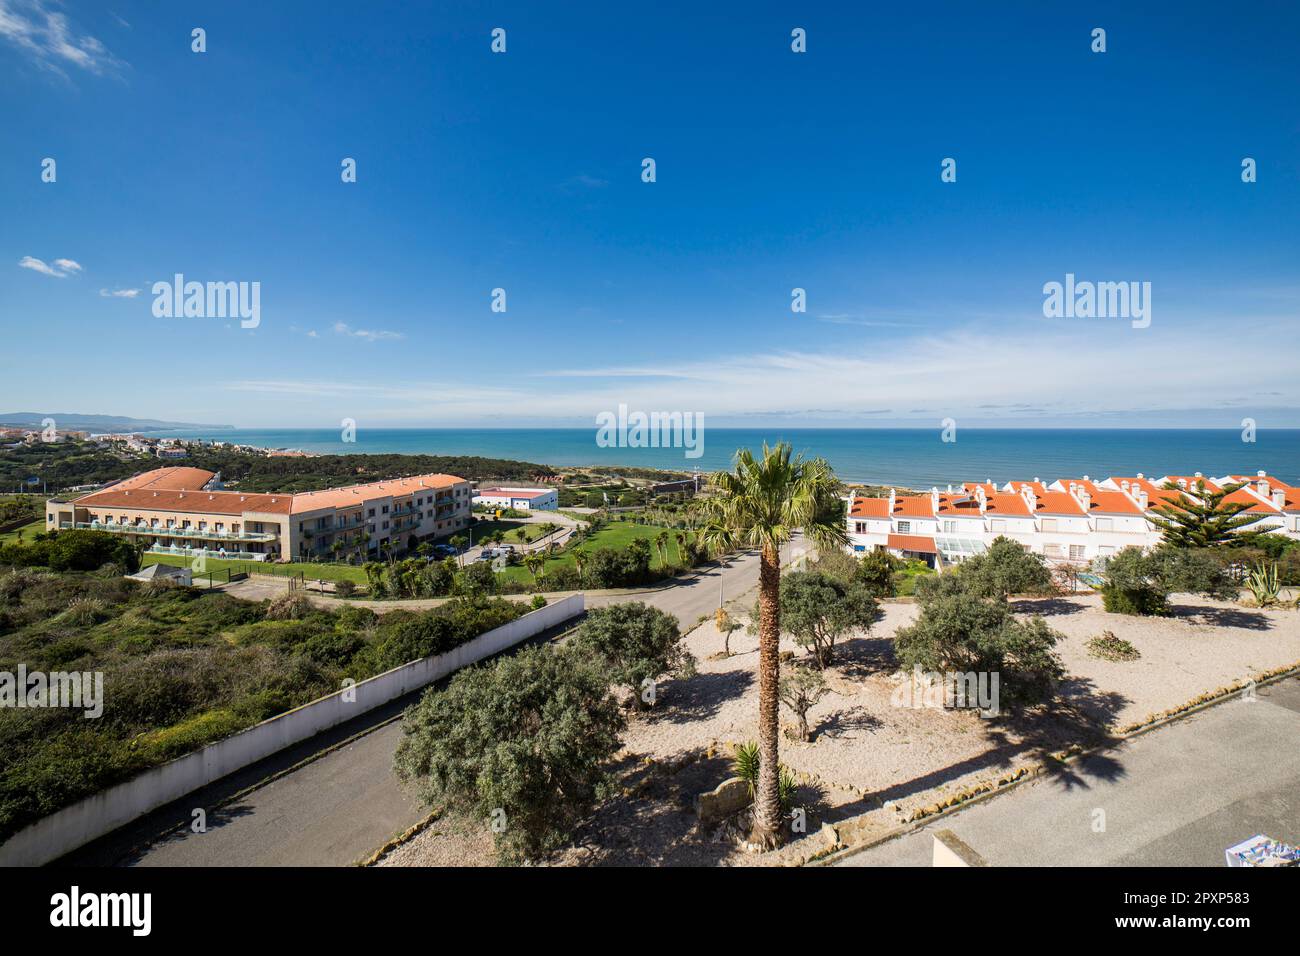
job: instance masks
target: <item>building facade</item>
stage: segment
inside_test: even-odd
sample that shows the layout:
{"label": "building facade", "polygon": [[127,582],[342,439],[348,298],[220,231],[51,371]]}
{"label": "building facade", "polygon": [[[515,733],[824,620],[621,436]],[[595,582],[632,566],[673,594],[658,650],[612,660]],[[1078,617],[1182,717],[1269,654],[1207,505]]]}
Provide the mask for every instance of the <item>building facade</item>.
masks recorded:
{"label": "building facade", "polygon": [[146,472],[78,498],[47,501],[46,525],[48,529],[89,528],[123,535],[154,553],[263,561],[307,560],[403,553],[420,541],[450,536],[469,527],[472,483],[459,477],[433,474],[298,494],[255,494],[221,489],[219,475],[198,468],[170,467]]}
{"label": "building facade", "polygon": [[1300,490],[1260,471],[1254,478],[1235,474],[1210,479],[1199,474],[1148,479],[1140,474],[1132,478],[1072,479],[1013,481],[999,487],[990,480],[921,494],[890,494],[888,498],[851,497],[847,514],[848,547],[855,552],[886,550],[897,556],[923,560],[934,568],[955,564],[984,551],[996,537],[1008,537],[1054,564],[1088,565],[1131,545],[1148,548],[1158,543],[1162,533],[1152,518],[1156,508],[1184,494],[1193,499],[1202,483],[1210,492],[1240,484],[1224,501],[1247,505],[1242,514],[1256,518],[1245,530],[1278,533],[1300,539]]}
{"label": "building facade", "polygon": [[554,489],[516,488],[499,487],[479,490],[473,498],[473,503],[492,508],[510,508],[527,511],[550,510],[558,510],[558,491]]}

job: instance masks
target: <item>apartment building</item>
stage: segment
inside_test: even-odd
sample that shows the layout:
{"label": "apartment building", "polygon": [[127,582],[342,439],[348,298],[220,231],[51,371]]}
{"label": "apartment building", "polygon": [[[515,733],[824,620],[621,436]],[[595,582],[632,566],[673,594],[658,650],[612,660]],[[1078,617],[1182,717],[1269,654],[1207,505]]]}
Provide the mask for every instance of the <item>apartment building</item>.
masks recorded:
{"label": "apartment building", "polygon": [[1260,471],[1254,478],[1234,474],[1211,479],[1201,475],[1117,478],[1095,481],[1090,478],[1014,481],[999,486],[990,480],[916,495],[900,495],[891,490],[888,498],[853,497],[848,501],[847,526],[850,549],[856,552],[883,549],[897,556],[923,560],[933,568],[958,563],[985,550],[997,536],[1011,538],[1052,563],[1090,564],[1132,544],[1146,548],[1157,544],[1162,534],[1151,517],[1156,508],[1184,494],[1194,498],[1202,484],[1210,492],[1240,484],[1224,501],[1247,505],[1243,513],[1256,519],[1247,529],[1281,534],[1300,539],[1300,490]]}
{"label": "apartment building", "polygon": [[140,474],[81,497],[47,501],[47,528],[89,528],[125,535],[155,553],[266,561],[305,560],[354,555],[361,558],[386,552],[402,553],[418,541],[455,534],[469,526],[472,483],[456,476],[432,474],[297,494],[256,494],[221,489],[219,475],[198,468],[166,467]]}

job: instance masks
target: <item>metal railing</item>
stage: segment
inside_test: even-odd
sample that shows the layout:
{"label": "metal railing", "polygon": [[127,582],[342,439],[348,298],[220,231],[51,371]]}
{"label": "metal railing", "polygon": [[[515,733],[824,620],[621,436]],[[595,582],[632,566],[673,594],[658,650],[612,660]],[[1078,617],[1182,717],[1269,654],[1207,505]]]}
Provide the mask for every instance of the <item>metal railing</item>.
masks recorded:
{"label": "metal railing", "polygon": [[157,536],[260,542],[269,542],[278,539],[278,534],[262,532],[229,532],[206,529],[151,526],[139,524],[131,525],[119,523],[95,522],[77,522],[75,527],[79,529],[100,530],[113,533],[130,534],[149,534]]}

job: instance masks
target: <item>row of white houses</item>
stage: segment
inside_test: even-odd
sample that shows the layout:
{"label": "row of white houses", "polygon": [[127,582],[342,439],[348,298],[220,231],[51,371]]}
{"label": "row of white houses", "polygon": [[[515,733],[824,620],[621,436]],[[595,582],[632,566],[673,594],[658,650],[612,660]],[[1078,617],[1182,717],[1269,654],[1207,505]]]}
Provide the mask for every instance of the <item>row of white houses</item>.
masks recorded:
{"label": "row of white houses", "polygon": [[1300,489],[1260,471],[1255,476],[1227,475],[1213,479],[1198,473],[1188,476],[1090,478],[1006,482],[999,487],[992,480],[918,494],[896,494],[892,489],[888,498],[850,496],[847,515],[849,546],[855,553],[883,549],[899,557],[919,558],[936,567],[957,563],[984,550],[999,535],[1015,540],[1052,563],[1088,564],[1133,544],[1147,548],[1158,543],[1161,533],[1151,517],[1155,508],[1184,494],[1194,499],[1200,486],[1211,492],[1239,485],[1223,501],[1247,505],[1242,513],[1257,519],[1244,530],[1273,532],[1300,539]]}

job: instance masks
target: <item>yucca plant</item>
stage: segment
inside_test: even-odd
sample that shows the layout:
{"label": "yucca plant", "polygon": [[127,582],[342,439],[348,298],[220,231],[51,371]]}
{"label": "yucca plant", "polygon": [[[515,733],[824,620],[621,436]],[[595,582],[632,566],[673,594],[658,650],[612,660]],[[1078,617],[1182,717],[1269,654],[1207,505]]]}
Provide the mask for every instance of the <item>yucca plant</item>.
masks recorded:
{"label": "yucca plant", "polygon": [[1273,606],[1279,602],[1281,589],[1278,564],[1265,565],[1262,562],[1251,569],[1246,578],[1245,585],[1252,595],[1257,606],[1262,607]]}
{"label": "yucca plant", "polygon": [[[748,787],[751,800],[756,796],[761,759],[759,746],[756,741],[735,745],[731,768],[733,775],[745,781]],[[780,807],[783,813],[791,808],[798,784],[792,771],[783,764],[778,764],[778,798]]]}

